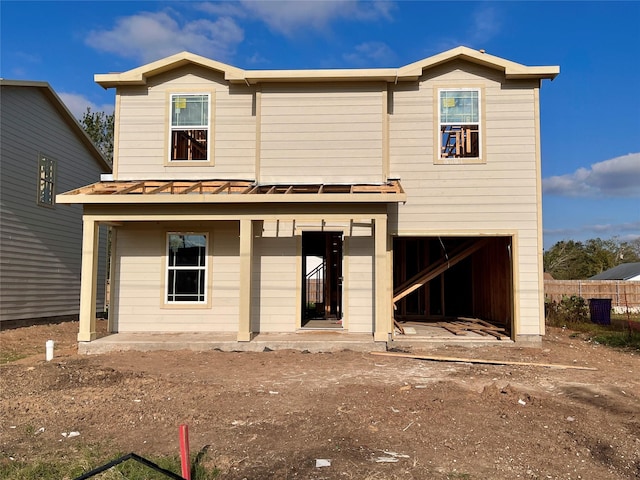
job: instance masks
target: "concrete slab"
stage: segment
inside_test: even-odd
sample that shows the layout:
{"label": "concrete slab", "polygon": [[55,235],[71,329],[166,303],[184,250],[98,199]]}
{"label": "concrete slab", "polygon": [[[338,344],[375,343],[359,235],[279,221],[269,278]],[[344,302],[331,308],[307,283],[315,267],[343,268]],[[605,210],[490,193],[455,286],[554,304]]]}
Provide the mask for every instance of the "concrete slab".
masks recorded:
{"label": "concrete slab", "polygon": [[238,342],[235,333],[212,333],[190,332],[166,333],[162,332],[148,333],[118,333],[109,335],[90,342],[78,342],[78,350],[79,354],[100,354],[117,351],[152,351],[157,350],[174,351],[178,350],[207,351],[217,350],[224,351],[249,351],[260,352],[266,349],[273,350],[291,349],[315,353],[348,350],[365,352],[386,350],[386,342],[374,342],[372,334],[357,334],[323,330],[314,330],[289,333],[258,333],[250,342]]}

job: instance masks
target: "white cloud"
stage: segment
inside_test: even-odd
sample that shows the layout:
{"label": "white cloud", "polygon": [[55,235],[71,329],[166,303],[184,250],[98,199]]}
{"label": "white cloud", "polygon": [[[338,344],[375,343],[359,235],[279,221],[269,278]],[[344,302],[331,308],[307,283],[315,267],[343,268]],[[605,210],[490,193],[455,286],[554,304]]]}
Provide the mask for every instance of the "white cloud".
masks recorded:
{"label": "white cloud", "polygon": [[589,168],[581,168],[570,174],[549,177],[543,180],[543,190],[545,194],[572,197],[640,197],[640,152],[626,155],[594,164]]}
{"label": "white cloud", "polygon": [[635,221],[631,222],[598,224],[587,224],[573,228],[551,229],[545,229],[543,233],[556,236],[571,235],[584,233],[593,234],[598,234],[595,236],[602,236],[606,234],[605,236],[629,236],[636,237],[640,236],[640,221]]}
{"label": "white cloud", "polygon": [[[236,48],[244,39],[244,31],[238,22],[249,19],[265,23],[273,32],[289,36],[309,29],[322,31],[327,29],[330,23],[337,20],[372,21],[383,19],[389,20],[396,3],[386,0],[363,1],[353,0],[309,1],[279,0],[268,1],[242,0],[238,2],[213,2],[197,3],[183,2],[180,13],[170,8],[156,12],[142,12],[118,19],[112,28],[90,31],[85,40],[86,44],[100,51],[107,52],[146,63],[184,50],[225,61],[231,58]],[[185,16],[196,11],[197,20],[186,20]]]}
{"label": "white cloud", "polygon": [[179,16],[170,11],[162,12],[144,12],[131,16],[118,19],[115,26],[111,30],[91,31],[85,42],[96,49],[147,62],[161,58],[185,50],[206,56],[222,59],[229,57],[236,47],[244,38],[244,32],[231,17],[219,17],[214,21],[203,19],[179,23]]}
{"label": "white cloud", "polygon": [[631,242],[640,239],[640,221],[631,222],[602,224],[586,224],[573,228],[549,229],[544,229],[544,240],[545,248],[549,248],[558,241],[572,239],[578,241],[584,241],[589,239],[598,238],[606,239],[615,238],[622,242]]}
{"label": "white cloud", "polygon": [[457,28],[451,29],[450,36],[442,38],[434,38],[424,55],[432,55],[462,45],[472,48],[482,49],[487,47],[485,45],[498,36],[501,32],[503,24],[503,14],[502,10],[494,5],[479,4],[480,6],[475,9],[469,9],[469,15],[460,18],[460,23]]}
{"label": "white cloud", "polygon": [[473,22],[470,30],[471,34],[471,41],[481,49],[483,43],[487,42],[496,36],[501,30],[502,24],[499,11],[495,8],[491,6],[484,6],[472,14]]}
{"label": "white cloud", "polygon": [[372,62],[379,65],[392,63],[395,58],[395,54],[389,46],[382,42],[367,42],[356,46],[354,52],[343,55],[343,59],[354,66],[371,66]]}
{"label": "white cloud", "polygon": [[284,0],[264,1],[242,0],[241,5],[253,16],[267,24],[272,31],[289,36],[303,28],[311,28],[322,31],[332,20],[342,18],[352,19],[360,21],[370,21],[383,18],[390,19],[394,3],[382,0],[376,1],[359,2],[355,0],[307,1]]}
{"label": "white cloud", "polygon": [[92,112],[104,112],[107,114],[113,113],[114,107],[113,103],[99,105],[92,102],[85,96],[78,94],[58,92],[58,95],[77,120],[80,119],[89,107]]}

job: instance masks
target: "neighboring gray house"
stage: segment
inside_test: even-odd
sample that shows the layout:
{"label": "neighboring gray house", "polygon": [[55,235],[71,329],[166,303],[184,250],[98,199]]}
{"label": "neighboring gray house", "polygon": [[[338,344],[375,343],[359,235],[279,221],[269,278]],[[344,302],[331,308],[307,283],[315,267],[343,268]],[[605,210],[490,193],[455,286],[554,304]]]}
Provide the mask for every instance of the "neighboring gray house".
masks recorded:
{"label": "neighboring gray house", "polygon": [[632,263],[624,263],[591,277],[590,280],[611,280],[634,281],[640,281],[640,262],[636,262]]}
{"label": "neighboring gray house", "polygon": [[[82,239],[82,205],[56,205],[56,194],[100,179],[100,174],[111,172],[111,167],[49,84],[45,82],[0,80],[1,93],[0,124],[0,325],[5,327],[16,321],[44,321],[78,315],[79,309]],[[98,257],[98,283],[105,286],[106,259],[105,248],[101,248]],[[99,288],[96,305],[99,312],[104,310],[104,288]],[[101,246],[105,247],[106,231],[102,226]]]}

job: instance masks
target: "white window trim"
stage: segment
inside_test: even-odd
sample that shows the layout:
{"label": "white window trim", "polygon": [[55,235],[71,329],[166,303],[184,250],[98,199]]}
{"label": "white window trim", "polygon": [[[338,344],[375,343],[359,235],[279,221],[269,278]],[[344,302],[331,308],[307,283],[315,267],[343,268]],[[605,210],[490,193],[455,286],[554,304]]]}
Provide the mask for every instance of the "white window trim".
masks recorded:
{"label": "white window trim", "polygon": [[[164,281],[165,286],[164,290],[163,303],[168,306],[208,306],[210,301],[209,284],[209,232],[167,232],[165,242],[165,256],[166,254]],[[170,237],[173,235],[201,235],[205,237],[204,266],[169,266],[170,256],[169,252],[170,244]],[[204,297],[202,301],[183,301],[169,300],[169,272],[178,270],[193,270],[204,271],[204,284],[202,287]],[[200,293],[195,294],[200,296]]]}
{"label": "white window trim", "polygon": [[[486,132],[484,126],[484,119],[483,88],[479,87],[464,87],[436,87],[435,92],[437,99],[437,108],[435,112],[436,118],[436,137],[437,135],[435,162],[437,164],[466,164],[485,163],[484,156],[484,149]],[[465,124],[477,125],[479,135],[478,148],[478,157],[442,157],[442,133],[441,129],[443,125],[459,125],[459,122],[441,122],[441,92],[451,91],[455,92],[464,91],[473,91],[477,92],[478,100],[478,122],[465,122]]]}
{"label": "white window trim", "polygon": [[[168,165],[182,166],[191,165],[213,164],[212,154],[213,130],[211,126],[212,122],[212,102],[213,96],[212,92],[192,91],[194,92],[173,92],[169,93],[168,104],[168,127],[167,150],[166,160]],[[195,129],[207,129],[207,158],[204,160],[172,160],[172,139],[174,130],[192,130]],[[207,125],[193,125],[186,127],[173,127],[173,99],[177,96],[206,96],[207,100],[208,116],[207,114],[208,121]]]}

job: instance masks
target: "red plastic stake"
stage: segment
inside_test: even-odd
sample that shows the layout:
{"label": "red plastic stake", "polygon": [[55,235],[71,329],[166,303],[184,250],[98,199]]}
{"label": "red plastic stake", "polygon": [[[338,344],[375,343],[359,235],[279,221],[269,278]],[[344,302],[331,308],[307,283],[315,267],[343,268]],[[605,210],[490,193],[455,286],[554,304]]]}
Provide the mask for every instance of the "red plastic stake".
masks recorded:
{"label": "red plastic stake", "polygon": [[183,424],[179,426],[180,445],[181,465],[181,473],[183,478],[187,480],[191,480],[191,468],[190,461],[189,444],[188,425]]}

